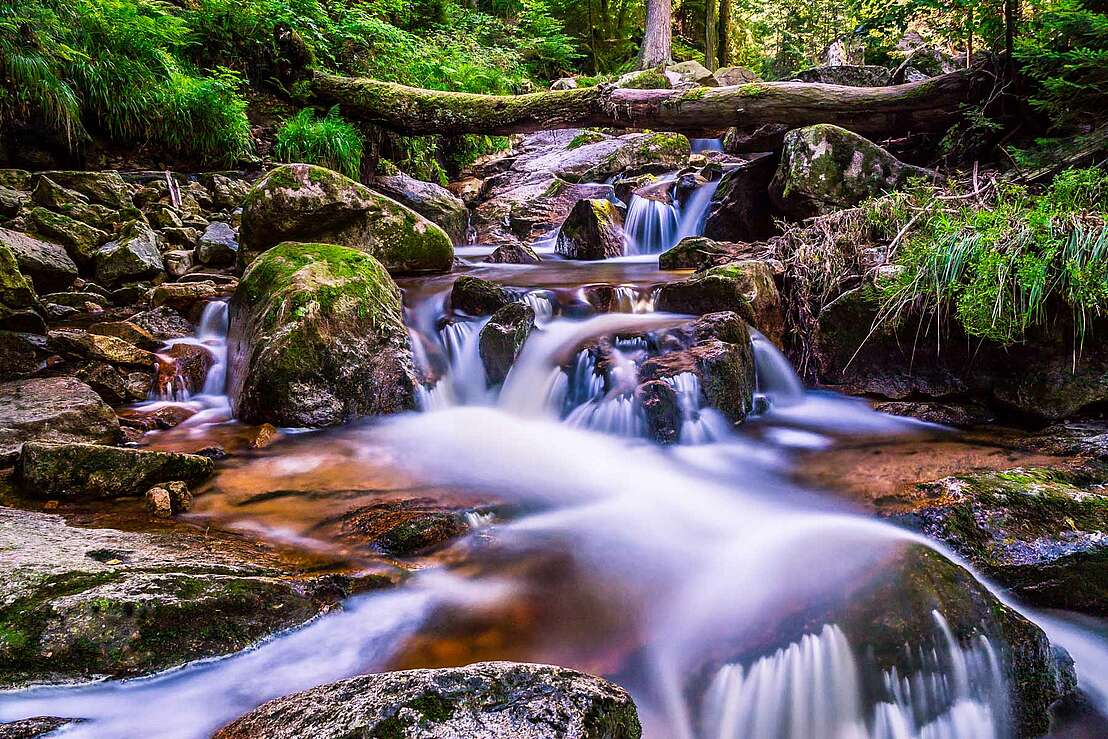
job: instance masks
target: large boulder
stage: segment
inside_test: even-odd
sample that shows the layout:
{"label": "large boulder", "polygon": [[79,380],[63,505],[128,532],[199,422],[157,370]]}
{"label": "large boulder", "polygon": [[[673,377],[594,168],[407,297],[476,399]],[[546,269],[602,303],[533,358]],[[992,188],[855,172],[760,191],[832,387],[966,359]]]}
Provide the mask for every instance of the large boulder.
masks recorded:
{"label": "large boulder", "polygon": [[20,232],[0,228],[0,243],[7,247],[14,256],[21,272],[31,280],[37,293],[47,293],[63,290],[70,287],[78,275],[78,267],[62,246],[34,238]]}
{"label": "large boulder", "polygon": [[868,198],[901,188],[912,177],[932,179],[935,173],[899,161],[885,149],[850,131],[830,124],[818,124],[788,132],[786,136],[779,166],[770,185],[770,194],[775,204],[785,213],[795,218],[803,218],[857,205]]}
{"label": "large boulder", "polygon": [[481,331],[479,337],[479,352],[486,371],[486,377],[491,384],[498,384],[503,382],[527,339],[535,325],[535,312],[531,307],[519,302],[514,302],[506,305],[495,312]]}
{"label": "large boulder", "polygon": [[287,164],[270,171],[251,188],[243,207],[238,265],[243,270],[262,253],[284,241],[328,243],[354,248],[372,255],[392,273],[446,272],[453,266],[453,247],[450,239],[442,229],[414,211],[338,173],[321,167],[304,164]]}
{"label": "large boulder", "polygon": [[1035,467],[962,475],[916,486],[922,502],[914,512],[900,516],[900,521],[950,546],[983,574],[1017,593],[1021,599],[1038,607],[1080,611],[1101,617],[1108,616],[1108,487],[1108,467],[1102,464],[1076,470]]}
{"label": "large boulder", "polygon": [[107,232],[64,214],[54,212],[42,207],[34,207],[27,213],[27,224],[34,234],[63,245],[71,258],[79,265],[91,264],[98,248],[111,238]]}
{"label": "large boulder", "polygon": [[552,174],[539,172],[522,176],[503,175],[492,184],[483,203],[476,208],[474,219],[478,242],[516,247],[522,242],[528,242],[561,225],[577,202],[584,199],[605,199],[615,196],[612,185],[591,183],[583,184],[571,183]]}
{"label": "large boulder", "polygon": [[772,232],[773,226],[770,214],[771,206],[768,189],[776,168],[776,162],[774,156],[766,155],[725,171],[712,197],[704,223],[703,235],[720,241],[737,242],[757,241],[767,238]]}
{"label": "large boulder", "polygon": [[596,260],[624,256],[625,246],[622,215],[610,200],[590,199],[580,201],[575,205],[559,231],[556,244],[556,252],[570,259],[583,260]]}
{"label": "large boulder", "polygon": [[463,667],[413,670],[356,677],[271,701],[216,732],[216,739],[289,739],[310,736],[320,739],[338,739],[342,737],[452,737],[474,739],[639,739],[641,728],[634,703],[626,691],[610,682],[569,669],[546,665],[488,661]]}
{"label": "large boulder", "polygon": [[237,417],[248,423],[269,422],[280,426],[315,427],[339,425],[357,416],[389,414],[414,408],[417,381],[407,332],[402,322],[400,292],[380,262],[364,252],[336,245],[287,242],[267,251],[250,265],[232,299],[229,344],[229,391]]}
{"label": "large boulder", "polygon": [[671,248],[659,255],[659,268],[663,270],[702,270],[734,262],[756,258],[756,245],[739,242],[718,241],[702,236],[690,236],[684,238]]}
{"label": "large boulder", "polygon": [[415,179],[403,173],[376,177],[370,184],[371,188],[386,195],[423,216],[443,229],[455,244],[465,243],[469,224],[469,212],[464,202],[448,190],[440,185]]}
{"label": "large boulder", "polygon": [[669,65],[665,70],[665,75],[670,80],[674,87],[698,86],[715,87],[719,86],[718,80],[714,77],[712,72],[699,62],[695,60],[689,60]]}
{"label": "large boulder", "polygon": [[322,607],[308,585],[280,579],[277,572],[232,558],[233,547],[218,547],[202,535],[179,530],[157,535],[68,526],[60,516],[0,507],[0,634],[0,687],[20,687],[32,683],[129,677],[159,671],[199,659],[237,652],[265,637],[311,619]]}
{"label": "large boulder", "polygon": [[165,269],[157,234],[143,221],[132,221],[125,226],[117,239],[106,244],[98,249],[94,255],[96,279],[100,284],[111,287],[127,282],[131,282],[159,276],[164,273]]}
{"label": "large boulder", "polygon": [[805,82],[857,87],[879,87],[889,85],[891,81],[891,72],[884,67],[875,65],[849,65],[845,64],[812,68],[797,73],[796,79]]}
{"label": "large boulder", "polygon": [[0,383],[0,459],[13,459],[23,443],[33,441],[111,443],[118,441],[120,434],[119,422],[115,414],[92,388],[76,379],[69,377],[27,379]]}
{"label": "large boulder", "polygon": [[23,489],[30,495],[41,498],[111,498],[142,495],[150,488],[160,483],[172,481],[199,482],[210,476],[214,470],[212,461],[208,458],[190,454],[152,451],[84,443],[53,443],[36,441],[23,444],[17,468],[17,476]]}
{"label": "large boulder", "polygon": [[745,260],[709,269],[684,280],[667,283],[660,288],[655,303],[656,310],[696,315],[724,311],[733,311],[764,334],[774,344],[781,345],[784,328],[784,316],[781,298],[776,286],[771,268],[765,261]]}
{"label": "large boulder", "polygon": [[54,170],[41,172],[36,175],[34,181],[36,185],[42,179],[48,179],[62,187],[79,193],[93,203],[117,210],[133,207],[131,188],[117,171]]}
{"label": "large boulder", "polygon": [[514,161],[511,168],[512,173],[551,174],[567,182],[578,183],[602,182],[618,174],[626,172],[638,173],[649,172],[659,173],[678,169],[686,164],[691,151],[690,143],[684,135],[673,133],[642,133],[613,137],[582,132],[567,144],[543,149],[521,156]]}
{"label": "large boulder", "polygon": [[236,234],[229,224],[219,222],[212,222],[207,227],[199,239],[196,249],[196,257],[201,264],[220,266],[229,265],[235,262],[239,247]]}
{"label": "large boulder", "polygon": [[745,67],[737,66],[730,66],[717,69],[713,74],[719,86],[731,86],[758,82],[762,81],[760,77],[751,70]]}

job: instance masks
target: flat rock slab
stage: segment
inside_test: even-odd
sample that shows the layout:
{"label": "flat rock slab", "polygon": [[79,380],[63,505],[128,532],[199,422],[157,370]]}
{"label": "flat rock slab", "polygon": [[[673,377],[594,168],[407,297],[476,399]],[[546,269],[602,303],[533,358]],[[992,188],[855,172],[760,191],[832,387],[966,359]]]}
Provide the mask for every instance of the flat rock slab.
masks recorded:
{"label": "flat rock slab", "polygon": [[190,454],[150,451],[93,444],[59,444],[32,442],[24,444],[17,467],[18,480],[28,494],[42,498],[109,498],[143,495],[149,488],[164,482],[179,480],[189,483],[198,482],[214,473],[214,463],[208,458]]}
{"label": "flat rock slab", "polygon": [[636,739],[642,735],[635,705],[625,690],[605,680],[565,668],[546,665],[486,661],[459,668],[412,670],[358,677],[323,686],[269,702],[217,732],[216,739],[291,739],[295,738],[334,739],[357,736],[372,737],[468,739]]}
{"label": "flat rock slab", "polygon": [[0,383],[0,459],[17,454],[23,443],[32,441],[112,443],[118,440],[120,433],[118,420],[112,410],[91,387],[70,376],[50,378],[37,378]]}

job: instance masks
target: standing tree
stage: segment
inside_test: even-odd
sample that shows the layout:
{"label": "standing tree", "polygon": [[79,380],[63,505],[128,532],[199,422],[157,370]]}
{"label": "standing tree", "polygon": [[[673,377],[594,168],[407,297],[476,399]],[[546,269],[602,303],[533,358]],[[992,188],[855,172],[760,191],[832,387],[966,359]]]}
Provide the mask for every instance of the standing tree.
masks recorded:
{"label": "standing tree", "polygon": [[672,56],[672,0],[647,0],[647,9],[645,23],[645,30],[637,64],[637,69],[649,69],[668,63]]}
{"label": "standing tree", "polygon": [[718,68],[719,34],[719,8],[720,0],[705,0],[705,50],[704,55],[705,65],[708,69],[713,71]]}
{"label": "standing tree", "polygon": [[718,68],[730,66],[732,62],[731,57],[731,6],[732,0],[720,0],[720,4],[718,26],[719,30],[718,37]]}

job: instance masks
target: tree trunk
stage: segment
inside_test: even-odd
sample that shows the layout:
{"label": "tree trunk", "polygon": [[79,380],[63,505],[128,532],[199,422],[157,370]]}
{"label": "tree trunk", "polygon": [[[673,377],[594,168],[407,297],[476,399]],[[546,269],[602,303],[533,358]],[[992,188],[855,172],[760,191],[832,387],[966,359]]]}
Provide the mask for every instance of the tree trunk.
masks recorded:
{"label": "tree trunk", "polygon": [[730,48],[731,42],[731,4],[732,0],[720,0],[719,23],[719,50],[718,55],[719,63],[717,68],[721,68],[731,66],[731,52]]}
{"label": "tree trunk", "polygon": [[720,0],[705,0],[705,50],[704,54],[705,65],[709,70],[714,71],[718,68],[717,60],[718,56],[719,26],[718,10]]}
{"label": "tree trunk", "polygon": [[672,39],[671,35],[672,15],[672,0],[648,0],[644,35],[637,63],[637,69],[650,69],[670,62],[672,55]]}
{"label": "tree trunk", "polygon": [[314,71],[309,81],[314,102],[323,106],[339,105],[345,117],[375,124],[398,132],[415,135],[476,133],[498,135],[564,128],[599,127],[672,131],[704,135],[732,127],[749,130],[768,123],[796,127],[829,122],[869,137],[942,130],[959,117],[960,105],[978,100],[989,77],[978,69],[959,71],[914,83],[878,88],[864,88],[801,82],[773,82],[687,90],[654,90],[620,89],[610,85],[509,96],[498,96],[426,90],[365,78],[346,77]]}

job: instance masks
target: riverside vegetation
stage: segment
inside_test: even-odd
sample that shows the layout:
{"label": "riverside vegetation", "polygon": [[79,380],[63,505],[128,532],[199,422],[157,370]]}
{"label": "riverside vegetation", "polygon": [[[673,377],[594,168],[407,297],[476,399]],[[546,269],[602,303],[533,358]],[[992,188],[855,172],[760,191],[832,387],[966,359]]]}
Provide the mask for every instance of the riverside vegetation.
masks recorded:
{"label": "riverside vegetation", "polygon": [[729,739],[744,737],[1100,737],[1108,727],[1108,120],[1108,20],[1090,0],[1020,0],[1008,3],[712,0],[414,0],[31,0],[0,5],[0,737],[531,737]]}

